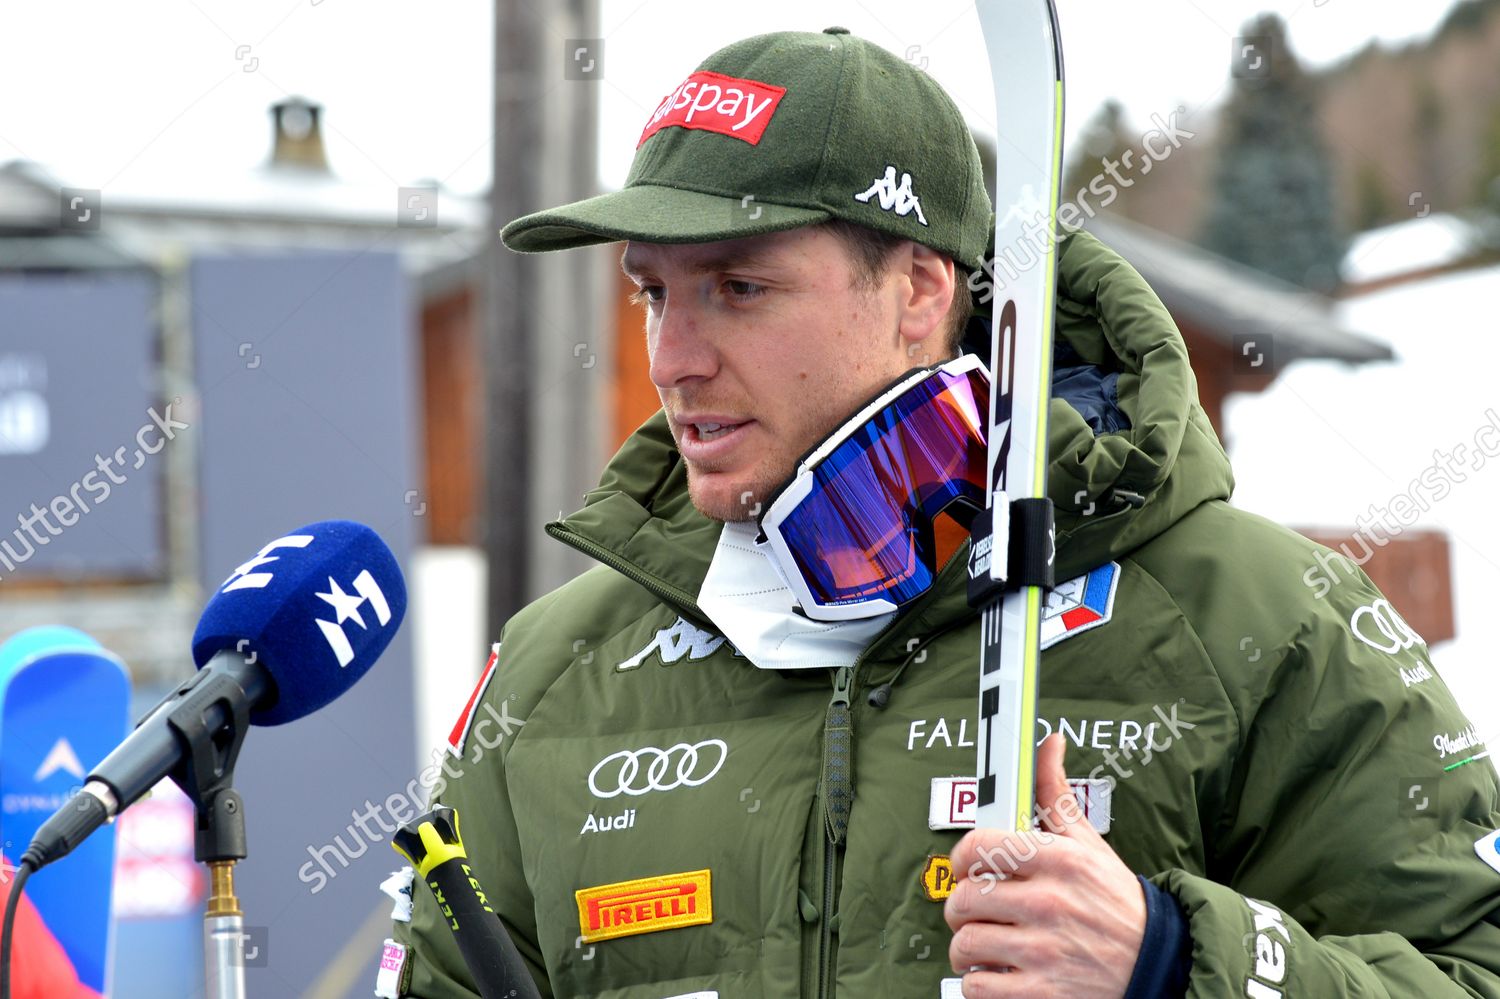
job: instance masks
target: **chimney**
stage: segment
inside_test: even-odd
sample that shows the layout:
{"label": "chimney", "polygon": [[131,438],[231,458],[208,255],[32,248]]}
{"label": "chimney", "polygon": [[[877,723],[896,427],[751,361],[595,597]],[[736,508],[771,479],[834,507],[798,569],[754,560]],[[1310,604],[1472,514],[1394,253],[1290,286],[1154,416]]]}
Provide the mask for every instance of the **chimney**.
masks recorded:
{"label": "chimney", "polygon": [[320,124],[321,106],[299,97],[292,97],[271,106],[273,122],[273,147],[270,164],[273,169],[287,168],[318,174],[331,175],[324,148]]}

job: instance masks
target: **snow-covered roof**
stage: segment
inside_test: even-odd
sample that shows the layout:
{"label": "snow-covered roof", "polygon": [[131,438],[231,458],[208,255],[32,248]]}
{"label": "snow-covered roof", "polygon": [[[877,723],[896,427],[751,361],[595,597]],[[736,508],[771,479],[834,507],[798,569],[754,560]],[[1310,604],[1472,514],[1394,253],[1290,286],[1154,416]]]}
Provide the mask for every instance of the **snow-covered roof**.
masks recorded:
{"label": "snow-covered roof", "polygon": [[[292,167],[262,167],[231,176],[188,171],[174,177],[152,174],[148,183],[120,180],[107,191],[107,208],[139,214],[287,221],[295,224],[322,223],[387,226],[395,224],[401,188],[434,187],[435,181],[414,181],[405,185],[354,183],[323,173]],[[442,228],[478,227],[486,222],[486,207],[482,200],[438,188],[437,225]]]}
{"label": "snow-covered roof", "polygon": [[1385,280],[1402,275],[1426,271],[1458,262],[1473,253],[1479,241],[1479,234],[1470,222],[1449,213],[1430,213],[1423,216],[1365,231],[1354,238],[1341,263],[1341,276],[1345,282],[1356,285]]}
{"label": "snow-covered roof", "polygon": [[[1355,368],[1311,360],[1291,367],[1261,394],[1231,394],[1224,409],[1227,443],[1236,478],[1235,504],[1285,524],[1355,529],[1357,518],[1370,518],[1372,505],[1386,509],[1398,493],[1421,498],[1427,507],[1407,529],[1440,529],[1451,538],[1456,639],[1439,647],[1433,659],[1482,733],[1500,737],[1500,678],[1490,629],[1500,599],[1500,534],[1493,529],[1496,501],[1500,496],[1500,385],[1493,362],[1496,325],[1487,310],[1500,298],[1500,266],[1424,277],[1340,302],[1339,321],[1385,338],[1397,353],[1394,363]],[[1479,457],[1487,444],[1496,454]],[[1442,455],[1453,455],[1448,469]]]}
{"label": "snow-covered roof", "polygon": [[[346,182],[324,173],[291,167],[260,168],[232,175],[187,170],[177,175],[153,173],[147,181],[122,180],[102,192],[101,226],[95,233],[59,233],[59,189],[75,185],[39,164],[14,161],[0,166],[0,230],[52,233],[0,240],[10,247],[0,264],[38,266],[96,266],[99,258],[129,258],[148,263],[184,253],[313,246],[398,251],[408,273],[423,274],[478,254],[484,246],[488,212],[483,200],[437,188],[436,208],[423,225],[399,225],[400,186]],[[415,181],[408,187],[433,188],[434,182]]]}
{"label": "snow-covered roof", "polygon": [[1123,217],[1103,212],[1086,221],[1085,227],[1137,269],[1175,317],[1195,323],[1205,332],[1229,340],[1236,334],[1258,334],[1274,340],[1278,367],[1297,359],[1322,358],[1357,363],[1390,359],[1390,351],[1383,342],[1354,332],[1333,313],[1333,301]]}

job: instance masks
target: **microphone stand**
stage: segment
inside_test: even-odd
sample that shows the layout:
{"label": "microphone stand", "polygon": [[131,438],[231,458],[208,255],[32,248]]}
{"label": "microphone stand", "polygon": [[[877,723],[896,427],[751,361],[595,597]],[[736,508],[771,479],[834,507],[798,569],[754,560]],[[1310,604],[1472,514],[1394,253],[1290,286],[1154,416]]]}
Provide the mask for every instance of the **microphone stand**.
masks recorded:
{"label": "microphone stand", "polygon": [[[209,867],[210,887],[204,922],[205,999],[244,999],[246,994],[244,976],[244,923],[234,887],[234,865],[247,856],[243,800],[232,786],[234,765],[249,725],[249,711],[245,697],[226,696],[239,686],[225,676],[224,697],[205,690],[208,696],[185,699],[166,718],[168,725],[183,738],[188,750],[180,767],[171,776],[195,804],[195,859]],[[227,726],[217,718],[219,739],[206,717],[210,705],[221,704],[229,719]]]}

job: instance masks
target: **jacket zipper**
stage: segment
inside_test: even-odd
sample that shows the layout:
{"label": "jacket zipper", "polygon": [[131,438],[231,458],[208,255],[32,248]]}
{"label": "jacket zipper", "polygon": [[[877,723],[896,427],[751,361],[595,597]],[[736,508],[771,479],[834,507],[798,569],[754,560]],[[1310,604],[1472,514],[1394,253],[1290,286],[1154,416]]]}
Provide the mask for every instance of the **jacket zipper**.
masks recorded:
{"label": "jacket zipper", "polygon": [[[817,996],[821,999],[831,999],[834,994],[833,968],[834,964],[833,924],[838,914],[831,911],[835,903],[837,863],[846,838],[849,813],[852,809],[854,745],[850,707],[857,671],[871,656],[890,644],[901,622],[909,620],[933,599],[934,587],[924,594],[858,655],[853,665],[839,668],[834,673],[834,693],[825,716],[822,785],[825,836],[823,842],[823,887],[821,912]],[[844,733],[845,758],[834,780],[830,780],[830,732]],[[834,794],[845,795],[841,800],[847,803],[838,822],[830,804]],[[940,575],[946,571],[963,552],[962,547],[947,560]],[[922,645],[936,636],[930,636]]]}
{"label": "jacket zipper", "polygon": [[545,529],[547,534],[605,565],[614,569],[645,588],[660,600],[687,611],[699,620],[707,621],[706,617],[696,604],[696,600],[683,591],[667,584],[655,577],[644,572],[609,549],[577,534],[561,524],[547,524]]}
{"label": "jacket zipper", "polygon": [[836,669],[834,692],[826,713],[823,737],[822,796],[824,824],[823,865],[824,878],[820,930],[818,996],[825,997],[832,995],[831,973],[833,967],[836,876],[839,854],[846,840],[849,816],[853,794],[853,738],[850,702],[854,671],[852,665]]}

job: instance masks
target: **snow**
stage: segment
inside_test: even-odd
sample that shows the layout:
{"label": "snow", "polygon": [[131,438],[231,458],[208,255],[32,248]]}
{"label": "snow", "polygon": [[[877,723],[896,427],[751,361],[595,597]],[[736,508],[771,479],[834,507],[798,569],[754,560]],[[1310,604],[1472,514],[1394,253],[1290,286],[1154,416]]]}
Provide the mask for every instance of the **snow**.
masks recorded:
{"label": "snow", "polygon": [[1237,478],[1234,504],[1289,525],[1355,528],[1355,518],[1409,490],[1412,482],[1435,465],[1435,448],[1451,453],[1459,443],[1468,448],[1452,466],[1451,493],[1431,505],[1408,530],[1446,530],[1451,542],[1456,638],[1433,648],[1433,661],[1482,735],[1500,742],[1500,671],[1496,670],[1495,636],[1488,631],[1500,602],[1500,537],[1493,528],[1500,489],[1500,455],[1476,462],[1479,444],[1500,440],[1500,432],[1475,440],[1486,424],[1500,427],[1500,391],[1493,361],[1497,329],[1490,304],[1500,299],[1500,266],[1454,273],[1404,284],[1341,302],[1336,315],[1343,326],[1389,342],[1398,361],[1355,368],[1331,362],[1297,362],[1261,395],[1231,395],[1224,408],[1229,450]]}
{"label": "snow", "polygon": [[1352,284],[1360,284],[1453,263],[1471,253],[1478,237],[1473,227],[1467,222],[1453,215],[1428,213],[1417,218],[1366,231],[1355,238],[1345,255],[1341,267],[1344,280]]}
{"label": "snow", "polygon": [[[106,193],[106,205],[156,213],[198,213],[216,216],[254,216],[314,221],[391,224],[396,219],[399,187],[434,187],[437,182],[415,180],[404,184],[352,181],[299,168],[261,168],[224,174],[198,170],[183,170],[172,176],[158,172],[138,181],[132,174],[112,184]],[[446,226],[475,226],[484,223],[487,207],[482,199],[456,194],[438,187],[438,220]]]}

